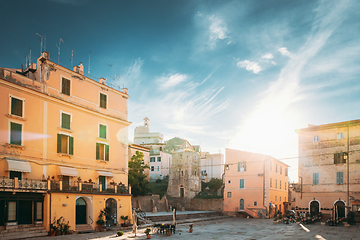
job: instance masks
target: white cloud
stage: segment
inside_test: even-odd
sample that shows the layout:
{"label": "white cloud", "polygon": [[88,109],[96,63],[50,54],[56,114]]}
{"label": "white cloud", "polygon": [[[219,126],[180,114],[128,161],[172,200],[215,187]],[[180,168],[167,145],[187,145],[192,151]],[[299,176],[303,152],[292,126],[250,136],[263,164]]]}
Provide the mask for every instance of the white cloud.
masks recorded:
{"label": "white cloud", "polygon": [[287,56],[291,58],[294,56],[288,51],[286,47],[281,47],[283,48],[279,48],[278,50],[282,55]]}
{"label": "white cloud", "polygon": [[268,53],[264,55],[263,54],[262,58],[267,59],[272,59],[273,57],[274,56],[270,53]]}
{"label": "white cloud", "polygon": [[[226,23],[224,23],[224,21],[219,18],[213,15],[209,18],[210,22],[210,28],[209,26],[210,35],[210,44],[211,48],[214,48],[216,46],[216,42],[219,40],[221,40],[227,38],[227,33],[228,31]],[[229,41],[228,45],[230,43]]]}
{"label": "white cloud", "polygon": [[165,76],[160,77],[157,81],[160,85],[162,89],[167,89],[171,87],[173,87],[177,85],[182,82],[184,82],[187,80],[188,76],[185,74],[181,74],[177,73],[177,74]]}
{"label": "white cloud", "polygon": [[240,68],[244,68],[249,71],[253,71],[256,74],[258,74],[262,69],[260,65],[256,62],[250,62],[249,60],[245,60],[243,61],[239,61],[237,62],[237,66]]}

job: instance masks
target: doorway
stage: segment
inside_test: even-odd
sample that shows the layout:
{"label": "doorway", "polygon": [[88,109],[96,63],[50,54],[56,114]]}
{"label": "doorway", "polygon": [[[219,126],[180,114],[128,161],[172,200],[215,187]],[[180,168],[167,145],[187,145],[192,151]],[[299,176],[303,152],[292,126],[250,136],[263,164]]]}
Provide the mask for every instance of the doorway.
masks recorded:
{"label": "doorway", "polygon": [[244,211],[244,199],[240,199],[240,206],[239,207],[240,211]]}
{"label": "doorway", "polygon": [[319,213],[319,202],[317,201],[311,201],[310,206],[310,214],[311,218],[313,216],[317,216]]}
{"label": "doorway", "polygon": [[335,219],[344,217],[345,219],[345,203],[342,201],[336,201],[335,205],[334,203]]}
{"label": "doorway", "polygon": [[24,224],[32,224],[32,220],[33,210],[32,212],[33,206],[33,202],[31,201],[19,201],[18,207],[19,205],[18,212],[18,223],[19,225]]}
{"label": "doorway", "polygon": [[4,226],[5,224],[5,200],[0,200],[0,226]]}
{"label": "doorway", "polygon": [[86,224],[87,222],[86,223],[87,217],[86,219],[87,214],[86,210],[87,206],[86,205],[86,201],[82,198],[81,197],[76,200],[76,224]]}
{"label": "doorway", "polygon": [[182,186],[180,189],[180,197],[182,197],[183,199],[184,195],[184,188]]}
{"label": "doorway", "polygon": [[115,199],[111,198],[106,200],[106,208],[107,212],[106,217],[106,226],[116,226],[117,222],[117,203]]}

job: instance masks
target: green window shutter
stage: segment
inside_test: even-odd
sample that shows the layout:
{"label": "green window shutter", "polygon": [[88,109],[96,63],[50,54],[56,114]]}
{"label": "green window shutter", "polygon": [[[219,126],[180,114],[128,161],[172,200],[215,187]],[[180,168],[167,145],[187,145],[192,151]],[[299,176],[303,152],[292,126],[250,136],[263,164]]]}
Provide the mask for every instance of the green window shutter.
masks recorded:
{"label": "green window shutter", "polygon": [[73,145],[74,145],[73,141],[73,137],[69,137],[69,155],[73,155]]}
{"label": "green window shutter", "polygon": [[62,93],[67,95],[70,96],[70,80],[63,78],[62,79]]}
{"label": "green window shutter", "polygon": [[65,129],[69,129],[70,131],[70,122],[71,116],[67,114],[63,113],[62,114],[62,125],[61,127]]}
{"label": "green window shutter", "polygon": [[96,159],[100,159],[100,155],[99,157],[100,153],[100,143],[96,143]]}
{"label": "green window shutter", "polygon": [[240,188],[244,188],[244,179],[240,179]]}
{"label": "green window shutter", "polygon": [[101,125],[100,123],[99,128],[99,137],[105,139],[106,139],[106,130],[107,130],[105,125]]}
{"label": "green window shutter", "polygon": [[316,183],[316,173],[313,173],[313,185],[317,184]]}
{"label": "green window shutter", "polygon": [[61,145],[62,138],[62,134],[57,134],[57,153],[61,153],[61,147],[62,143]]}
{"label": "green window shutter", "polygon": [[11,114],[14,115],[22,117],[23,105],[23,101],[19,99],[11,97]]}
{"label": "green window shutter", "polygon": [[339,184],[343,184],[343,172],[339,172]]}
{"label": "green window shutter", "polygon": [[246,171],[246,162],[244,162],[244,171]]}
{"label": "green window shutter", "polygon": [[238,162],[238,172],[240,172],[240,162]]}
{"label": "green window shutter", "polygon": [[10,144],[19,145],[21,145],[22,141],[21,136],[22,130],[22,126],[23,125],[12,122],[11,122],[10,126],[11,130],[10,137]]}
{"label": "green window shutter", "polygon": [[105,145],[105,161],[109,161],[109,145]]}
{"label": "green window shutter", "polygon": [[107,104],[107,96],[105,94],[101,94],[100,92],[100,106],[101,108],[105,108],[106,110]]}

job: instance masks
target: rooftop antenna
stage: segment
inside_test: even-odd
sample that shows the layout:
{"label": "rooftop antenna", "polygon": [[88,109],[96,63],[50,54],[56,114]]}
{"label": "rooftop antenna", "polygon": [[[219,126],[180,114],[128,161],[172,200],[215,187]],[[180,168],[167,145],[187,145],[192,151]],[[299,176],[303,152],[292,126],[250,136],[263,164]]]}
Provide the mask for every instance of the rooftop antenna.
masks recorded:
{"label": "rooftop antenna", "polygon": [[26,63],[25,65],[27,68],[28,64],[28,56],[26,54],[25,58],[26,56]]}
{"label": "rooftop antenna", "polygon": [[[44,37],[41,35],[37,33],[35,34],[38,35],[40,38],[40,55],[41,55],[43,51],[43,47]],[[45,40],[46,42],[46,37]]]}
{"label": "rooftop antenna", "polygon": [[113,80],[114,80],[112,72],[112,67],[114,67],[110,64],[106,64],[109,66],[110,66],[111,70],[111,75],[110,79]]}
{"label": "rooftop antenna", "polygon": [[73,67],[73,51],[72,49],[71,58],[71,67]]}
{"label": "rooftop antenna", "polygon": [[60,37],[59,40],[59,45],[56,45],[58,49],[58,63],[59,65],[60,53],[60,46],[62,41],[64,43],[63,39]]}
{"label": "rooftop antenna", "polygon": [[88,71],[88,75],[90,75],[90,71],[91,65],[90,66],[91,60],[91,55],[97,56],[95,55],[90,51],[89,52],[89,60]]}

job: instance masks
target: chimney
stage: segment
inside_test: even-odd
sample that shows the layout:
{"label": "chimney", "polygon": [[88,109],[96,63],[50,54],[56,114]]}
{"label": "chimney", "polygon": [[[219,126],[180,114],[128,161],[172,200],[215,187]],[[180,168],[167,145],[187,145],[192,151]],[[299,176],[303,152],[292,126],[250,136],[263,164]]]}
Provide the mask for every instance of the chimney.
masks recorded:
{"label": "chimney", "polygon": [[47,52],[46,51],[42,52],[42,53],[41,57],[47,60],[49,60],[49,55],[51,55]]}
{"label": "chimney", "polygon": [[106,79],[104,78],[100,78],[100,83],[104,85],[105,85],[106,81]]}
{"label": "chimney", "polygon": [[123,92],[124,94],[128,94],[128,89],[127,88],[123,88]]}
{"label": "chimney", "polygon": [[84,71],[83,72],[84,68],[84,65],[83,67],[82,63],[80,63],[79,66],[74,66],[73,71],[74,69],[74,72],[78,73],[82,75],[83,75]]}

